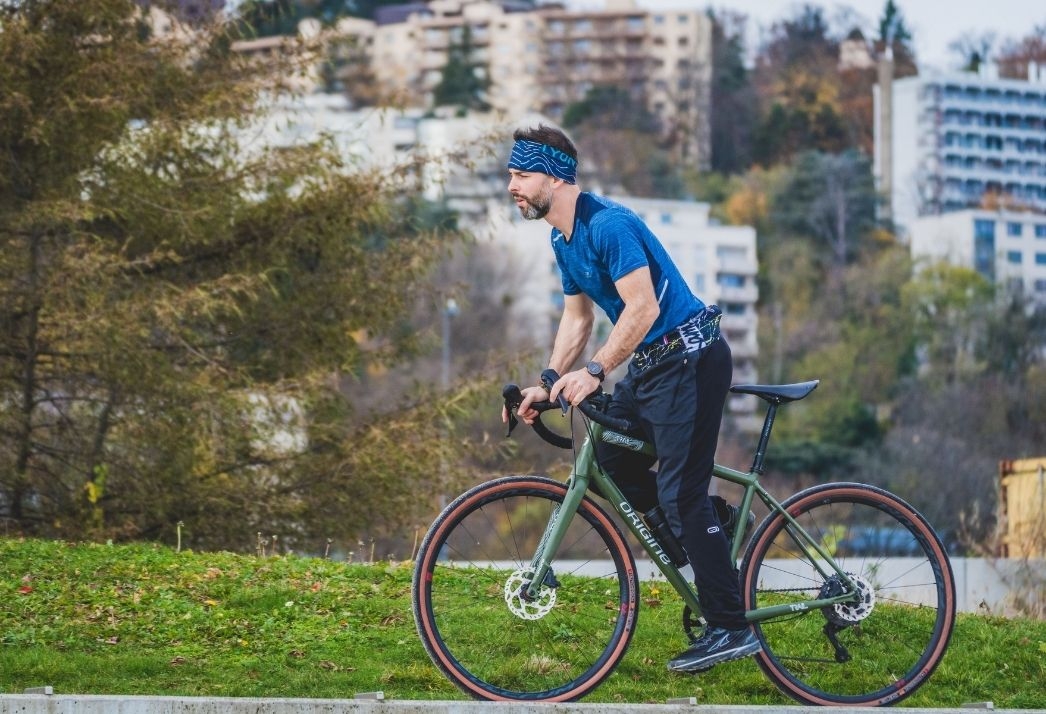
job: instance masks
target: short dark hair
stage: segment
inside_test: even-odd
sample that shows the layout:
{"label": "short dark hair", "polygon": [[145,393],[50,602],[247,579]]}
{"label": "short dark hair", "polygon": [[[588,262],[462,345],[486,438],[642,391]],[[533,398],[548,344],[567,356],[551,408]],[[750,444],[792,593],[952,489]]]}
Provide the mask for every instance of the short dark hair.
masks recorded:
{"label": "short dark hair", "polygon": [[516,129],[513,136],[514,141],[524,140],[531,141],[547,145],[564,152],[576,161],[578,160],[578,150],[568,136],[561,129],[543,124],[535,128]]}

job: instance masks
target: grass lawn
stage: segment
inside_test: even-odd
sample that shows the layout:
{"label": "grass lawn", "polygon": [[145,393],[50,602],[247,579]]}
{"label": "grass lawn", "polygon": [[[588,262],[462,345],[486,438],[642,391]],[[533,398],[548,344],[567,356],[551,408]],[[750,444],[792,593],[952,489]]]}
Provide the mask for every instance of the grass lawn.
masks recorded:
{"label": "grass lawn", "polygon": [[[255,697],[351,698],[357,692],[382,690],[389,699],[464,699],[430,662],[415,632],[410,605],[411,563],[352,564],[317,558],[182,552],[154,544],[108,545],[0,538],[0,577],[4,605],[0,612],[0,685],[4,692],[17,693],[34,686],[52,685],[58,694],[120,694]],[[902,704],[907,707],[954,707],[966,702],[992,700],[997,708],[1046,709],[1046,621],[961,615],[947,656],[928,683]],[[645,585],[639,627],[628,654],[613,674],[585,702],[663,702],[669,698],[695,696],[700,703],[773,705],[793,703],[777,691],[751,659],[725,664],[695,677],[668,673],[664,662],[686,645],[680,625],[681,606],[673,592],[654,593]]]}

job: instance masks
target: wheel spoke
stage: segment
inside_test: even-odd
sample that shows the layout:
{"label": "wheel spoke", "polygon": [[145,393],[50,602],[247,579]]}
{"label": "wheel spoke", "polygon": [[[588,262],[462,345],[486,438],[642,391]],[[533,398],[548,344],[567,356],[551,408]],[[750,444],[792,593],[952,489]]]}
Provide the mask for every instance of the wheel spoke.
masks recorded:
{"label": "wheel spoke", "polygon": [[[457,685],[472,696],[489,699],[576,699],[589,691],[607,676],[624,654],[634,629],[639,590],[634,565],[621,533],[611,519],[594,502],[586,499],[569,525],[546,578],[533,601],[520,594],[535,575],[529,565],[550,518],[561,503],[565,489],[561,483],[534,477],[517,477],[490,482],[463,495],[436,520],[419,550],[414,581],[414,605],[419,634],[435,664]],[[610,562],[610,567],[592,568],[593,561]]]}
{"label": "wheel spoke", "polygon": [[800,526],[839,563],[847,578],[832,573],[819,558],[811,558],[798,546],[781,516],[767,520],[754,535],[742,566],[743,591],[748,609],[791,603],[846,593],[845,579],[859,586],[855,599],[795,617],[776,618],[755,625],[764,647],[757,661],[778,687],[800,702],[812,704],[881,704],[897,702],[919,687],[939,663],[950,637],[955,617],[954,586],[949,562],[934,531],[909,505],[882,490],[862,484],[831,484],[807,490],[783,504]]}

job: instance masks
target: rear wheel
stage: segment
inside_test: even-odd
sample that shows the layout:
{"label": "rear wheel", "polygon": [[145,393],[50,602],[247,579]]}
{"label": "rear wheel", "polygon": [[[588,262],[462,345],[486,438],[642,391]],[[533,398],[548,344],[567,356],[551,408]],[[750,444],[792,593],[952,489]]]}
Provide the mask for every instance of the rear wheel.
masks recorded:
{"label": "rear wheel", "polygon": [[[887,491],[863,484],[828,484],[803,491],[782,504],[790,515],[832,557],[858,586],[853,600],[811,612],[797,604],[794,613],[753,624],[764,648],[756,660],[777,687],[796,700],[811,705],[884,705],[899,702],[924,683],[943,658],[955,621],[955,590],[952,570],[945,549],[933,529],[915,509]],[[845,582],[819,558],[810,558],[798,547],[794,529],[781,514],[772,514],[755,532],[740,569],[746,610],[843,594]]]}
{"label": "rear wheel", "polygon": [[585,696],[610,674],[624,655],[637,623],[638,579],[633,558],[618,527],[603,509],[586,496],[572,521],[536,598],[530,601],[520,593],[534,577],[530,563],[549,522],[558,511],[567,489],[564,484],[543,477],[506,477],[475,487],[455,500],[437,518],[424,539],[416,561],[412,596],[415,619],[420,638],[433,661],[461,690],[478,699],[569,701]]}

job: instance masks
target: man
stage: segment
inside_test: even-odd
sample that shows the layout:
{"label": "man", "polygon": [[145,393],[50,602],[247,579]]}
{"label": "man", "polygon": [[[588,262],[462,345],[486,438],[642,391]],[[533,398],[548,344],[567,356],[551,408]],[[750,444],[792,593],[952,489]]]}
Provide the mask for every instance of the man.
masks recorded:
{"label": "man", "polygon": [[[667,664],[674,671],[693,672],[758,652],[761,647],[745,620],[737,574],[719,516],[708,493],[722,413],[732,376],[731,351],[719,332],[720,311],[694,296],[658,239],[635,213],[598,195],[581,191],[576,182],[577,150],[566,134],[546,125],[516,131],[508,167],[508,189],[525,219],[544,219],[552,226],[551,242],[562,277],[565,304],[548,366],[562,376],[547,393],[541,386],[525,388],[518,414],[529,425],[538,415],[531,403],[563,396],[575,405],[596,390],[609,372],[629,359],[628,373],[616,386],[609,413],[637,419],[658,453],[659,470],[651,473],[652,458],[604,444],[597,446],[598,461],[636,507],[644,512],[660,505],[692,564],[706,626],[703,636]],[[586,348],[594,322],[594,303],[604,310],[614,325],[606,341],[581,369],[572,370]]]}

